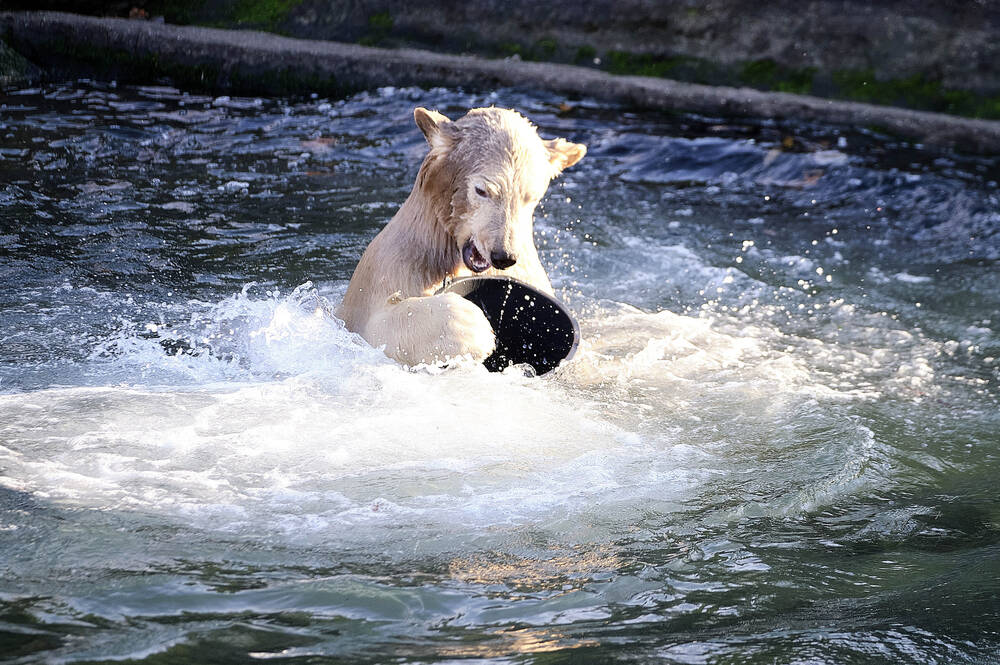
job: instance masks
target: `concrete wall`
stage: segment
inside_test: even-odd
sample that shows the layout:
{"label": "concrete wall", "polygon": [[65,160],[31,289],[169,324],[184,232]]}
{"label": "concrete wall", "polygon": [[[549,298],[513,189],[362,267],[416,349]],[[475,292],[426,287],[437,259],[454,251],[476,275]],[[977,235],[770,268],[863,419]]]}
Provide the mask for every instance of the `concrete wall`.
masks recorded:
{"label": "concrete wall", "polygon": [[996,0],[685,0],[440,0],[433,2],[391,0],[6,0],[4,9],[47,9],[120,16],[133,12],[164,16],[169,23],[260,29],[290,36],[389,47],[414,47],[442,52],[570,63],[620,74],[648,75],[713,85],[742,86],[931,110],[975,117],[1000,118],[1000,3]]}
{"label": "concrete wall", "polygon": [[296,35],[352,41],[368,39],[475,52],[523,50],[534,56],[573,59],[593,51],[596,57],[615,51],[663,59],[692,59],[725,70],[741,70],[746,64],[770,59],[777,67],[797,71],[812,68],[825,73],[872,70],[882,80],[922,76],[948,87],[1000,94],[1000,3],[994,1],[884,0],[877,2],[853,0],[576,0],[569,2],[540,2],[536,0],[442,0],[431,4],[392,0],[355,0],[344,2],[306,0],[292,4],[279,26]]}
{"label": "concrete wall", "polygon": [[252,94],[293,95],[313,92],[332,97],[380,86],[452,86],[486,90],[517,86],[567,95],[612,100],[635,107],[668,112],[698,112],[712,115],[804,120],[877,128],[931,145],[1000,154],[1000,122],[779,92],[680,82],[662,78],[613,75],[591,68],[563,64],[449,55],[423,50],[378,48],[333,41],[293,39],[265,32],[171,25],[161,21],[87,17],[74,14],[42,12],[0,12],[0,38],[44,68],[50,79],[84,75],[135,83],[170,82],[183,88]]}
{"label": "concrete wall", "polygon": [[[1000,3],[995,0],[708,0],[580,0],[557,2],[530,0],[442,0],[432,3],[392,0],[189,0],[161,3],[168,19],[218,25],[242,25],[278,31],[288,35],[392,47],[407,46],[441,51],[570,63],[601,68],[612,73],[650,75],[713,85],[748,85],[759,89],[817,95],[1000,119]],[[149,12],[161,9],[151,0]]]}

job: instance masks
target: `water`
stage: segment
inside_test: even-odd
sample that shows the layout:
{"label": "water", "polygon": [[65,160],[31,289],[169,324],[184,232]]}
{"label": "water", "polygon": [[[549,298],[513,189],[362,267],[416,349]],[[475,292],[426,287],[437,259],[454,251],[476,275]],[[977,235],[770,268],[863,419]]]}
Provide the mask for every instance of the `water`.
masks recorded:
{"label": "water", "polygon": [[[506,91],[484,96],[455,90],[380,90],[343,100],[266,100],[203,97],[165,88],[78,82],[10,92],[0,111],[0,660],[12,662],[342,662],[995,663],[1000,652],[1000,195],[996,162],[937,153],[869,132],[627,112],[613,106]],[[463,365],[442,371],[402,369],[343,329],[331,313],[364,246],[407,196],[425,145],[410,116],[417,104],[458,116],[469,107],[494,104],[519,108],[549,137],[562,135],[590,145],[588,156],[553,185],[536,218],[538,241],[557,290],[580,320],[583,342],[574,362],[540,379]]]}

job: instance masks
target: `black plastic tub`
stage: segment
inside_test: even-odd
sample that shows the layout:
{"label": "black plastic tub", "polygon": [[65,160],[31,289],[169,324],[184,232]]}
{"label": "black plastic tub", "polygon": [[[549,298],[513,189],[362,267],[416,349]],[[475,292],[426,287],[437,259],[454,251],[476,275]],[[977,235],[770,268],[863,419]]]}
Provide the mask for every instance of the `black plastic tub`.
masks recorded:
{"label": "black plastic tub", "polygon": [[491,371],[500,371],[512,365],[529,364],[540,375],[555,369],[561,361],[571,359],[579,343],[579,326],[562,304],[552,297],[519,280],[509,277],[471,276],[457,279],[438,291],[457,293],[475,304],[483,310],[496,335],[497,348],[483,363]]}

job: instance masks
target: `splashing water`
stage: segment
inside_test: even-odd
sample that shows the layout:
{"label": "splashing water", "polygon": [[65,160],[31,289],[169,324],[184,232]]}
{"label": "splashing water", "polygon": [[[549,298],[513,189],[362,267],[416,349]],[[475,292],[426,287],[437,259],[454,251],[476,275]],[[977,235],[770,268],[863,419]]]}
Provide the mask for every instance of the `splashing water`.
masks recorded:
{"label": "splashing water", "polygon": [[[212,99],[165,88],[127,88],[86,82],[15,91],[3,102],[0,182],[0,644],[13,662],[134,661],[444,662],[453,660],[545,662],[991,662],[1000,646],[1000,544],[997,290],[1000,242],[995,162],[929,152],[884,137],[813,126],[736,124],[698,117],[661,118],[583,101],[567,112],[560,100],[508,91],[481,96],[450,90],[380,90],[339,101]],[[548,136],[567,136],[591,146],[586,159],[554,183],[536,218],[537,243],[557,289],[581,322],[582,344],[573,362],[542,378],[466,365],[404,369],[351,333],[332,315],[362,249],[409,192],[425,144],[409,115],[418,104],[451,114],[490,103],[520,108]]]}

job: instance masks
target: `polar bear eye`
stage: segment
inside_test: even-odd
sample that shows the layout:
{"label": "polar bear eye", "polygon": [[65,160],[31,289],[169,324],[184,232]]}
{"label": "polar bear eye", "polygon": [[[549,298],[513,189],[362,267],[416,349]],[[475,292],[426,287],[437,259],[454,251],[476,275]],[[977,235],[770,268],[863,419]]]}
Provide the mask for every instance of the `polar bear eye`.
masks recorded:
{"label": "polar bear eye", "polygon": [[484,198],[488,197],[488,193],[487,192],[483,187],[479,186],[475,186],[475,191],[477,195]]}

